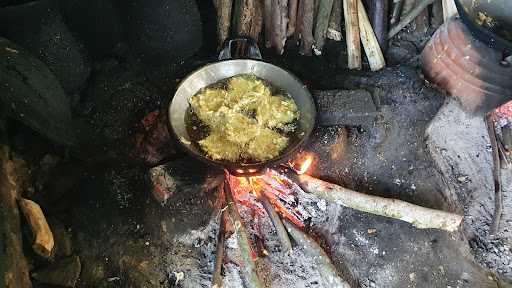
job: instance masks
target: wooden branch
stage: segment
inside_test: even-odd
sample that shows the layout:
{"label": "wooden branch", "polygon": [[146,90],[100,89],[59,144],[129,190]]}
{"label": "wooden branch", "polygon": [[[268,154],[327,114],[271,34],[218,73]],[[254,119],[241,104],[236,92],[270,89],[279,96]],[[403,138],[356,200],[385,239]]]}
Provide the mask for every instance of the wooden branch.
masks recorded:
{"label": "wooden branch", "polygon": [[313,46],[313,50],[316,55],[321,55],[323,47],[325,42],[326,34],[332,9],[333,5],[333,0],[319,0],[319,8],[315,27],[314,32],[314,37],[315,43]]}
{"label": "wooden branch", "polygon": [[299,32],[300,33],[299,38],[301,41],[299,51],[300,54],[308,56],[312,55],[312,48],[314,40],[313,35],[314,4],[314,0],[301,0],[299,3],[299,15],[297,19],[297,26],[300,27]]}
{"label": "wooden branch", "polygon": [[443,12],[443,17],[445,22],[452,17],[458,15],[458,11],[456,6],[454,0],[442,0]]}
{"label": "wooden branch", "polygon": [[388,39],[392,38],[394,36],[401,30],[406,26],[420,14],[428,5],[432,4],[435,0],[421,0],[421,2],[417,4],[417,6],[411,10],[411,12],[404,17],[402,17],[402,19],[396,26],[392,27],[392,28],[388,34]]}
{"label": "wooden branch", "polygon": [[288,11],[288,4],[287,0],[272,0],[272,36],[271,41],[272,45],[278,54],[280,55],[284,52],[284,48],[286,41],[287,30],[288,18],[287,19]]}
{"label": "wooden branch", "polygon": [[263,191],[259,199],[260,203],[261,203],[270,219],[273,225],[276,230],[278,237],[283,249],[283,251],[287,252],[291,252],[292,248],[291,242],[281,219],[276,212],[274,208],[270,203],[267,197]]}
{"label": "wooden branch", "polygon": [[368,10],[371,11],[370,15],[370,22],[373,28],[373,30],[378,41],[380,47],[382,51],[385,51],[387,47],[388,18],[389,14],[389,9],[388,0],[371,0],[371,5]]}
{"label": "wooden branch", "polygon": [[229,36],[231,25],[231,20],[232,8],[233,0],[216,0],[217,4],[217,28],[218,46],[221,48],[224,43]]}
{"label": "wooden branch", "polygon": [[498,232],[502,214],[503,200],[503,196],[501,184],[501,168],[499,152],[498,148],[496,131],[495,122],[495,116],[494,112],[490,112],[485,118],[485,120],[492,149],[493,167],[492,171],[494,183],[495,199],[495,206],[493,218],[490,228],[489,235],[497,235]]}
{"label": "wooden branch", "polygon": [[331,13],[329,20],[329,23],[326,35],[327,38],[336,41],[341,41],[342,37],[341,23],[342,9],[342,0],[334,0]]}
{"label": "wooden branch", "polygon": [[301,186],[305,191],[313,194],[330,202],[339,204],[350,208],[368,213],[384,216],[407,222],[420,229],[434,228],[444,230],[451,232],[456,230],[459,226],[462,220],[462,216],[455,214],[423,207],[412,204],[404,201],[368,195],[350,190],[337,185],[326,182],[307,175],[301,175],[297,177]]}
{"label": "wooden branch", "polygon": [[363,4],[361,0],[358,0],[358,12],[359,24],[360,36],[370,67],[371,71],[376,71],[381,69],[385,67],[385,61],[377,39],[375,35],[367,15]]}
{"label": "wooden branch", "polygon": [[19,206],[25,217],[29,225],[34,236],[34,241],[32,245],[33,250],[39,255],[46,258],[50,258],[54,245],[54,240],[52,232],[42,211],[39,205],[31,200],[20,198],[18,201]]}
{"label": "wooden branch", "polygon": [[243,275],[246,281],[251,284],[251,287],[259,288],[263,287],[261,280],[260,280],[256,270],[256,266],[252,258],[252,250],[248,235],[243,225],[243,222],[235,203],[232,194],[228,181],[226,180],[224,184],[224,193],[226,198],[226,202],[228,206],[228,216],[231,222],[234,229],[236,235],[242,262],[240,266]]}
{"label": "wooden branch", "polygon": [[227,219],[226,218],[226,210],[221,207],[219,230],[217,236],[217,241],[216,256],[213,276],[212,285],[213,288],[221,288],[223,283],[222,275],[221,274],[223,263],[224,256],[225,252],[225,233],[226,229],[225,228]]}
{"label": "wooden branch", "polygon": [[315,266],[319,271],[319,273],[324,282],[322,286],[327,287],[350,288],[350,285],[338,274],[336,267],[332,263],[329,257],[316,241],[310,237],[305,233],[296,227],[292,223],[285,221],[285,225],[288,231],[296,242],[299,245],[303,247],[306,253],[315,264]]}
{"label": "wooden branch", "polygon": [[346,40],[348,57],[348,69],[361,69],[362,66],[361,61],[361,57],[360,36],[358,14],[358,0],[343,0],[344,13],[345,21]]}
{"label": "wooden branch", "polygon": [[294,35],[296,28],[297,17],[298,7],[298,1],[300,0],[289,0],[288,7],[288,18],[287,37]]}

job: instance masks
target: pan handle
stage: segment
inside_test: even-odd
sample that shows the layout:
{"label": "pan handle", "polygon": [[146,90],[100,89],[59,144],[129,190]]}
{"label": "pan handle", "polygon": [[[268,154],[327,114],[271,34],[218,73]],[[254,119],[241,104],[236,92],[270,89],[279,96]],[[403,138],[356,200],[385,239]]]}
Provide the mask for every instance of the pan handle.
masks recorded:
{"label": "pan handle", "polygon": [[262,59],[261,53],[259,49],[255,40],[249,37],[236,37],[238,38],[229,39],[224,42],[223,48],[219,54],[218,60],[225,60],[233,58],[232,53],[234,43],[238,45],[234,46],[238,49],[243,50],[237,58],[248,58],[260,60]]}

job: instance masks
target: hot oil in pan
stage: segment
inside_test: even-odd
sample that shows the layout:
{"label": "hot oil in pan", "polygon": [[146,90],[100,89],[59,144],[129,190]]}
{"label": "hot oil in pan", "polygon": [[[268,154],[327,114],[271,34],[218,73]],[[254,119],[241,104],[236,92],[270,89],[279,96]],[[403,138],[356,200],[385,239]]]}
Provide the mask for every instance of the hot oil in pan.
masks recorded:
{"label": "hot oil in pan", "polygon": [[[205,153],[197,142],[207,137],[210,133],[210,128],[201,121],[194,112],[192,108],[189,106],[186,111],[185,116],[185,121],[186,129],[193,146],[200,153],[204,155]],[[301,139],[304,134],[303,130],[298,119],[296,119],[291,123],[286,125],[286,130],[278,129],[273,129],[288,138],[288,146],[279,154],[281,155],[285,154],[290,147],[295,147],[296,145]],[[276,86],[261,78],[257,77],[257,79],[262,81],[266,87],[270,88],[272,95],[281,95],[285,97],[293,99],[285,90]],[[227,89],[230,78],[226,78],[202,89],[212,88],[223,89]],[[241,159],[239,163],[249,164],[259,162],[253,159]],[[245,115],[252,118],[256,118],[253,112],[252,115]],[[254,77],[251,74],[246,76]],[[236,77],[246,75],[237,75]],[[300,107],[298,107],[298,111],[300,112]],[[300,114],[299,115],[300,120]]]}

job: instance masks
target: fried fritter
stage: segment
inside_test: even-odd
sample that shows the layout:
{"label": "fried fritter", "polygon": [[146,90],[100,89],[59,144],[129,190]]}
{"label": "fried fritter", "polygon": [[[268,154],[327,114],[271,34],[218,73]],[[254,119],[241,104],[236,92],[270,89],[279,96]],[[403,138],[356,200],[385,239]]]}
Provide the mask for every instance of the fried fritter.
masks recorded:
{"label": "fried fritter", "polygon": [[260,124],[270,128],[277,128],[282,129],[285,125],[290,123],[297,119],[299,115],[296,104],[291,98],[287,98],[280,95],[275,96],[270,96],[262,99],[260,102],[256,112],[256,118]]}
{"label": "fried fritter", "polygon": [[267,128],[263,128],[258,132],[260,132],[249,144],[243,152],[247,154],[251,159],[255,159],[261,161],[269,160],[278,156],[283,149],[285,149],[288,144],[288,138],[282,135],[277,132]]}
{"label": "fried fritter", "polygon": [[214,160],[221,160],[236,161],[240,159],[240,153],[241,155],[240,147],[237,143],[227,140],[221,131],[213,131],[209,136],[202,140],[198,142],[202,149],[206,152],[208,156]]}

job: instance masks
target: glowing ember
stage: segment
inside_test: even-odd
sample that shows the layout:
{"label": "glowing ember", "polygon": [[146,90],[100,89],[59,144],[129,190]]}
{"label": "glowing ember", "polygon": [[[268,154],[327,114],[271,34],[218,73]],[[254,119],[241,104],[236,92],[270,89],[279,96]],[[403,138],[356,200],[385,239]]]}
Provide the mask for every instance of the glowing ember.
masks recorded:
{"label": "glowing ember", "polygon": [[267,169],[262,176],[242,177],[238,177],[227,174],[230,187],[236,202],[243,206],[253,210],[258,215],[263,215],[266,213],[258,199],[264,194],[269,200],[276,210],[282,217],[287,219],[299,227],[304,227],[304,223],[305,217],[301,211],[305,211],[301,207],[298,207],[297,194],[297,189],[301,189],[297,185],[292,182],[283,175],[271,169]]}
{"label": "glowing ember", "polygon": [[301,165],[300,163],[300,167],[297,171],[296,169],[296,173],[300,175],[305,174],[310,167],[313,162],[313,156],[308,154],[305,158],[304,161]]}

